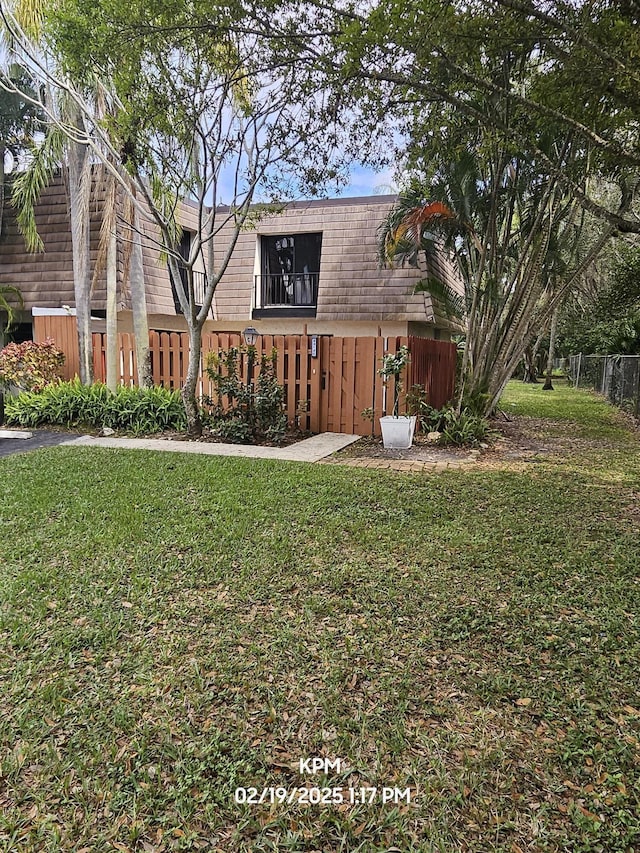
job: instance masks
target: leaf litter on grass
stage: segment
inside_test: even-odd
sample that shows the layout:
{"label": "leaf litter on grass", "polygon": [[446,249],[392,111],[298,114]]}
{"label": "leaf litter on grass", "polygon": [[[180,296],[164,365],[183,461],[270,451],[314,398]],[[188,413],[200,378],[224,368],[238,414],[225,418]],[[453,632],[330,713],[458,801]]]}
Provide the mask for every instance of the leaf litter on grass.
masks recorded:
{"label": "leaf litter on grass", "polygon": [[[628,453],[607,449],[589,467],[537,466],[534,473],[486,471],[432,478],[237,460],[167,459],[152,453],[119,454],[68,448],[3,462],[3,521],[20,513],[21,523],[0,546],[2,566],[0,733],[2,740],[0,844],[7,850],[390,851],[635,851],[640,845],[639,805],[640,727],[637,691],[640,650],[637,519],[633,515]],[[411,790],[411,803],[315,806],[235,803],[235,789],[316,785],[342,789],[388,785]],[[348,770],[310,778],[299,773],[299,758],[308,756],[343,757]],[[622,478],[602,501],[602,480],[619,472]],[[234,485],[252,476],[251,499]]]}

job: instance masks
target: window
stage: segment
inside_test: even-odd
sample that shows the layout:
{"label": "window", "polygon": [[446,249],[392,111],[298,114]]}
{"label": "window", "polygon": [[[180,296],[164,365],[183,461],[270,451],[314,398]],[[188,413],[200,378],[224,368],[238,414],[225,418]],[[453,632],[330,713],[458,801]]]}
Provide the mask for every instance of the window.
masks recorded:
{"label": "window", "polygon": [[256,305],[260,306],[253,314],[258,317],[283,312],[294,313],[300,316],[314,316],[317,304],[317,300],[322,238],[320,232],[277,236],[262,236],[261,241],[261,274],[256,277]]}
{"label": "window", "polygon": [[[197,310],[201,307],[204,299],[205,281],[205,276],[203,272],[193,270],[193,276],[194,294]],[[189,259],[192,241],[194,236],[191,231],[183,230],[178,250],[181,257],[186,261]],[[171,284],[175,309],[177,314],[183,313],[179,302],[175,286],[172,280]],[[186,291],[188,284],[187,269],[181,266],[180,269],[180,275],[183,287]]]}

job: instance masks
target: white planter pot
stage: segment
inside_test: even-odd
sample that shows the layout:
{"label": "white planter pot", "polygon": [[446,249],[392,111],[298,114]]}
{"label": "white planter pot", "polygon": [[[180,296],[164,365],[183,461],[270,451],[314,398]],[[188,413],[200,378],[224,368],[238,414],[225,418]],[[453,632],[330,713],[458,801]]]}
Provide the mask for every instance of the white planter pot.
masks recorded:
{"label": "white planter pot", "polygon": [[416,416],[402,416],[398,417],[388,416],[380,417],[380,422],[382,433],[384,449],[406,449],[411,447],[415,430],[416,420]]}

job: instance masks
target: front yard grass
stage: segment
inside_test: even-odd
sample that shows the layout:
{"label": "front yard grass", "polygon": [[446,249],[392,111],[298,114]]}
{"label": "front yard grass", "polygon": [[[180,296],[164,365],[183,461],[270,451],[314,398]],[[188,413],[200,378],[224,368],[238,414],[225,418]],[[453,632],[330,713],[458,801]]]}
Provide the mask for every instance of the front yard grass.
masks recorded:
{"label": "front yard grass", "polygon": [[[0,744],[0,850],[33,851],[377,851],[631,853],[640,849],[640,512],[639,441],[616,412],[587,394],[560,388],[554,395],[512,384],[504,409],[549,420],[551,434],[589,439],[576,450],[521,471],[480,469],[429,476],[247,460],[59,447],[0,460]],[[236,805],[235,789],[305,786],[411,788],[411,804]],[[314,777],[298,774],[300,757],[341,757],[353,771]]]}

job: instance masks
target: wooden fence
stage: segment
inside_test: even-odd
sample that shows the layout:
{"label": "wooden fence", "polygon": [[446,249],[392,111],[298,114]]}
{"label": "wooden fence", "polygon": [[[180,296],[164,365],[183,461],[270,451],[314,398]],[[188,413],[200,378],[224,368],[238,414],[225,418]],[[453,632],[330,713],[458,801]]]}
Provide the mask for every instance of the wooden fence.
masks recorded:
{"label": "wooden fence", "polygon": [[[386,388],[378,372],[383,354],[396,352],[403,345],[407,345],[412,353],[406,378],[406,388],[418,383],[425,387],[431,405],[440,409],[453,395],[456,359],[455,344],[414,337],[350,337],[317,336],[314,343],[312,337],[299,335],[262,335],[257,342],[258,361],[261,354],[269,355],[274,347],[277,353],[277,379],[284,386],[287,415],[290,421],[314,432],[330,431],[363,435],[379,434],[379,417],[391,413],[393,402],[393,381]],[[169,388],[180,388],[186,377],[189,353],[188,335],[184,333],[150,332],[151,365],[154,383]],[[203,334],[201,366],[197,394],[213,396],[215,390],[204,369],[210,353],[226,352],[230,347],[240,347],[243,343],[240,334]],[[120,382],[127,385],[135,384],[137,375],[133,334],[119,333],[118,348]],[[106,334],[93,333],[94,376],[97,381],[106,380]],[[73,349],[66,326],[76,318],[42,318],[65,321],[65,339],[58,336],[55,329],[47,327],[46,334],[35,338],[52,337],[68,355]],[[77,370],[77,342],[75,342],[76,363],[68,358],[65,378],[71,378]],[[240,365],[242,379],[247,379],[247,358],[243,354]],[[368,409],[374,412],[373,422],[361,414]]]}

